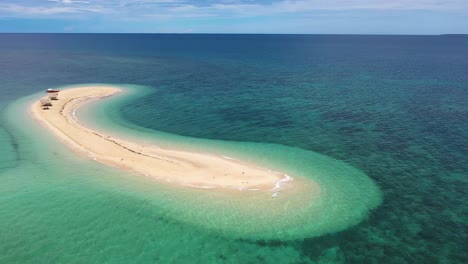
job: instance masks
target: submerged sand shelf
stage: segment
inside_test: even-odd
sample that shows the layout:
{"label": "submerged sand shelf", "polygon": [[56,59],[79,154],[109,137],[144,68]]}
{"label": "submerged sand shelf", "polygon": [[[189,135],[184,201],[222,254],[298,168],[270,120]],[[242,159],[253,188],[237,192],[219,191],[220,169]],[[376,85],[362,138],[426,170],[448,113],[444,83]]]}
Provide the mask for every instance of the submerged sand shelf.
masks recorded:
{"label": "submerged sand shelf", "polygon": [[[245,142],[232,142],[201,140],[173,135],[149,134],[123,127],[119,131],[114,130],[115,126],[87,125],[101,121],[105,123],[107,119],[99,120],[95,104],[105,108],[108,102],[113,106],[106,111],[120,106],[117,96],[114,102],[99,100],[120,93],[121,99],[132,98],[133,90],[141,88],[130,86],[117,87],[113,85],[81,85],[61,91],[57,100],[49,110],[42,110],[38,99],[34,104],[28,99],[12,108],[7,116],[20,127],[28,123],[18,119],[17,114],[26,108],[32,109],[32,116],[47,129],[37,131],[37,124],[27,128],[34,138],[47,135],[61,140],[34,141],[38,151],[50,150],[40,156],[44,163],[60,167],[60,177],[66,177],[76,171],[75,162],[86,175],[79,175],[78,182],[82,179],[104,185],[105,191],[110,186],[116,186],[121,191],[142,199],[159,215],[165,215],[184,223],[218,232],[221,236],[257,240],[292,240],[314,237],[343,230],[358,223],[367,217],[369,211],[381,203],[382,195],[377,186],[365,173],[341,161],[311,151],[280,145]],[[58,162],[54,143],[69,146],[78,156],[74,162],[66,159],[67,167]],[[106,169],[91,171],[99,167],[82,160],[90,159],[109,166],[123,169],[124,173]],[[249,162],[221,156],[228,153],[248,157]],[[255,164],[257,156],[260,164],[271,164],[281,172],[269,170],[267,165],[259,166]],[[82,114],[90,118],[87,124],[81,118]],[[80,107],[90,107],[84,112],[80,112]],[[205,150],[217,155],[201,153]],[[283,172],[291,174],[294,179],[290,178]],[[132,175],[128,175],[124,170],[130,171]],[[158,184],[148,184],[154,180]],[[81,169],[84,163],[88,167]]]}
{"label": "submerged sand shelf", "polygon": [[293,178],[283,173],[274,171],[226,157],[186,151],[166,149],[153,145],[145,145],[114,137],[91,129],[78,121],[75,113],[78,107],[83,107],[86,102],[111,96],[122,91],[118,87],[108,86],[87,86],[67,89],[60,92],[59,97],[48,110],[42,110],[39,100],[32,105],[33,116],[42,123],[64,142],[68,145],[98,162],[108,165],[132,171],[139,174],[167,182],[198,188],[217,189],[254,190],[269,190],[276,191],[286,184],[293,186]]}

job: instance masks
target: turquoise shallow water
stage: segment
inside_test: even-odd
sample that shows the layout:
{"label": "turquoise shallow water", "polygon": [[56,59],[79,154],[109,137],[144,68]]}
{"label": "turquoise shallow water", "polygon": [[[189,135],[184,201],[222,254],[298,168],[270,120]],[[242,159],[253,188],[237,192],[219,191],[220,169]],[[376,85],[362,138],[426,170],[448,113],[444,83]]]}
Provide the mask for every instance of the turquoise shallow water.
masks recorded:
{"label": "turquoise shallow water", "polygon": [[[467,263],[464,247],[467,227],[466,187],[467,125],[467,39],[462,37],[358,36],[84,35],[0,35],[1,118],[0,147],[0,262],[5,263],[97,262],[122,263],[168,263]],[[203,221],[216,210],[196,211],[199,201],[214,198],[201,195],[193,201],[193,193],[157,185],[145,179],[78,158],[23,117],[19,99],[47,88],[77,83],[133,83],[152,91],[136,101],[110,102],[97,109],[99,122],[86,119],[93,126],[104,129],[118,128],[118,132],[176,147],[181,144],[196,148],[203,146],[214,152],[222,148],[232,155],[287,169],[291,173],[309,166],[309,159],[320,159],[317,153],[345,162],[368,176],[383,192],[383,203],[368,214],[344,219],[333,219],[326,224],[344,222],[344,230],[317,236],[309,229],[315,224],[308,221],[287,235],[258,229],[250,235],[238,227]],[[239,213],[231,216],[227,210],[216,221],[234,222],[240,219],[239,204],[228,204]],[[338,207],[350,215],[358,211],[360,202],[350,200]],[[223,199],[210,203],[218,209],[226,205]],[[354,178],[343,178],[342,183],[357,183]],[[251,219],[244,227],[259,225]]]}
{"label": "turquoise shallow water", "polygon": [[[2,251],[10,253],[4,256],[4,261],[41,261],[76,262],[88,261],[97,262],[119,258],[123,261],[136,261],[187,262],[196,254],[200,262],[219,262],[219,257],[212,256],[222,242],[226,248],[234,241],[244,241],[240,245],[257,241],[284,241],[302,239],[342,230],[356,224],[366,217],[368,211],[380,203],[380,192],[373,182],[361,172],[343,163],[328,157],[308,151],[272,144],[218,141],[190,138],[158,132],[120,126],[110,118],[112,111],[120,108],[121,104],[145,88],[130,86],[124,89],[132,91],[121,96],[121,100],[101,100],[84,111],[78,111],[78,116],[91,123],[101,120],[95,128],[157,144],[164,141],[165,146],[196,149],[211,153],[221,153],[285,171],[292,175],[301,175],[295,179],[309,178],[320,185],[320,196],[305,191],[281,194],[276,198],[271,198],[272,192],[229,193],[183,188],[179,188],[104,166],[75,155],[28,116],[29,105],[38,95],[28,97],[13,104],[6,111],[6,123],[21,140],[17,147],[18,154],[26,160],[11,170],[4,172],[3,203],[2,213],[8,220],[2,226],[12,228],[3,232]],[[296,261],[302,258],[298,252],[288,247],[280,256]],[[193,248],[175,252],[166,243]],[[207,247],[207,255],[197,253],[200,243]],[[262,253],[267,255],[259,258],[274,261],[274,253]],[[219,240],[215,247],[205,242],[215,239]],[[27,241],[39,241],[40,246],[30,246]],[[68,255],[67,250],[77,251],[72,255]],[[231,253],[227,252],[225,256],[232,260]],[[17,237],[18,232],[29,236]],[[255,250],[251,245],[247,250]]]}
{"label": "turquoise shallow water", "polygon": [[[304,190],[295,195],[281,194],[275,199],[270,198],[275,191],[258,194],[242,194],[249,197],[244,199],[235,193],[230,197],[225,194],[197,191],[195,195],[198,200],[194,203],[189,202],[195,197],[189,197],[182,209],[175,214],[184,220],[183,212],[189,208],[195,212],[201,212],[196,221],[200,224],[228,235],[232,233],[242,238],[265,239],[294,239],[320,235],[340,230],[356,223],[367,215],[367,211],[375,207],[380,203],[381,195],[376,185],[363,173],[348,165],[317,153],[279,145],[247,142],[235,142],[192,138],[145,129],[131,124],[122,119],[117,119],[114,113],[128,100],[137,101],[143,97],[152,94],[147,87],[129,87],[123,88],[128,91],[115,100],[99,100],[94,107],[87,107],[78,113],[82,120],[86,120],[96,128],[106,132],[115,131],[116,136],[125,136],[151,144],[178,149],[188,149],[216,155],[224,155],[256,164],[291,175],[296,178],[297,184],[307,188],[307,181],[311,180],[319,185],[320,193],[317,198],[313,190]],[[212,208],[209,201],[219,201]],[[218,216],[219,210],[226,212]]]}

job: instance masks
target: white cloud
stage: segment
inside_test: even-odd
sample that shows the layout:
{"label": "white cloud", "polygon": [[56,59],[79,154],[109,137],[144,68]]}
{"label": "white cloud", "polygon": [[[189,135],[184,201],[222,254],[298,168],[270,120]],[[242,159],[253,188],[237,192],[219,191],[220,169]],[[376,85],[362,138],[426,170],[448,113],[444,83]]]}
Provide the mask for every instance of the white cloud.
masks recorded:
{"label": "white cloud", "polygon": [[333,12],[344,11],[414,11],[419,10],[423,11],[444,12],[457,11],[464,10],[468,11],[468,1],[454,0],[448,0],[442,3],[440,0],[417,0],[409,1],[403,0],[390,2],[382,0],[283,0],[265,4],[261,4],[254,1],[220,1],[220,3],[215,2],[209,5],[198,5],[194,2],[190,3],[174,1],[172,5],[162,5],[158,7],[148,8],[145,4],[130,9],[121,11],[131,16],[136,13],[143,14],[147,17],[159,17],[164,16],[166,19],[171,17],[175,19],[182,17],[211,17],[215,16],[224,17],[247,17],[289,14],[310,14],[316,11],[329,11]]}
{"label": "white cloud", "polygon": [[208,8],[215,10],[243,13],[299,13],[304,12],[324,10],[334,11],[343,10],[429,10],[433,11],[452,10],[468,9],[468,1],[464,0],[448,0],[443,2],[440,0],[397,0],[393,1],[383,0],[283,0],[266,4],[246,3],[228,4],[230,3],[213,4]]}
{"label": "white cloud", "polygon": [[63,4],[69,4],[86,3],[90,3],[89,1],[73,0],[47,0],[50,2],[55,2]]}
{"label": "white cloud", "polygon": [[[254,1],[221,1],[210,4],[201,5],[194,1],[190,2],[174,0],[141,0],[139,6],[135,6],[131,9],[121,11],[128,14],[137,13],[142,13],[148,15],[158,13],[166,16],[173,15],[174,17],[183,16],[199,17],[206,16],[258,16],[282,14],[295,14],[308,13],[316,11],[344,11],[371,10],[380,11],[384,10],[393,11],[403,11],[408,10],[413,11],[417,10],[438,12],[443,11],[453,11],[468,10],[468,0],[448,0],[444,2],[440,0],[397,0],[393,1],[383,0],[283,0],[265,4],[257,3]],[[156,2],[165,4],[148,6],[147,4]],[[134,2],[136,0],[125,0]],[[172,5],[166,5],[170,2]]]}
{"label": "white cloud", "polygon": [[0,14],[5,13],[11,15],[35,16],[51,15],[64,14],[78,13],[89,12],[100,12],[103,10],[96,8],[75,7],[67,6],[57,6],[47,7],[29,6],[13,4],[0,4]]}
{"label": "white cloud", "polygon": [[20,0],[13,3],[0,4],[0,16],[26,16],[57,15],[75,13],[85,17],[97,12],[104,14],[112,14],[112,18],[118,17],[124,19],[145,19],[154,18],[175,19],[183,17],[215,17],[261,16],[287,14],[307,14],[316,11],[390,10],[394,11],[415,10],[431,11],[435,12],[468,11],[468,0],[396,0],[392,1],[384,0],[282,0],[265,3],[248,0],[197,1],[193,0],[65,0],[52,0],[44,1],[39,4],[35,1],[25,0]]}

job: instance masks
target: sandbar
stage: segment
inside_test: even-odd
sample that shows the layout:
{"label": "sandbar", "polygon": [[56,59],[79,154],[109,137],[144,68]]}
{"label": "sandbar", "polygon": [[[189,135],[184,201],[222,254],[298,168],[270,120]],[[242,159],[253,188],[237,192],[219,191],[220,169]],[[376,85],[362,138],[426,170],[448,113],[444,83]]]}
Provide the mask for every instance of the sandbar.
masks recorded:
{"label": "sandbar", "polygon": [[195,188],[214,189],[226,189],[258,191],[263,190],[279,190],[284,183],[290,182],[294,179],[283,173],[275,171],[227,157],[201,153],[163,148],[156,145],[142,144],[108,135],[103,132],[94,130],[81,123],[77,118],[75,113],[78,107],[83,107],[87,102],[112,96],[122,91],[119,87],[99,85],[66,89],[59,92],[58,100],[52,100],[52,106],[46,110],[42,109],[39,99],[31,107],[32,115],[64,143],[75,150],[100,163],[127,170],[162,181]]}

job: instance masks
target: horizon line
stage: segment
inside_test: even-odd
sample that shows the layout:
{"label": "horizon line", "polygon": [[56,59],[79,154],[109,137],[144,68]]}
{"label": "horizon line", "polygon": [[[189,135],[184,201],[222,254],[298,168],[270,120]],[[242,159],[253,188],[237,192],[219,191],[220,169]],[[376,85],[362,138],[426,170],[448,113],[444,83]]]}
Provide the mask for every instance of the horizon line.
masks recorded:
{"label": "horizon line", "polygon": [[451,33],[429,34],[419,34],[415,33],[411,34],[403,33],[396,33],[392,34],[386,33],[214,33],[192,32],[171,32],[173,33],[165,32],[0,32],[0,34],[71,34],[69,35],[76,34],[125,34],[129,35],[133,34],[138,35],[136,34],[143,35],[143,34],[150,35],[329,35],[333,35],[338,36],[343,35],[366,36],[464,36],[468,36],[468,33]]}

